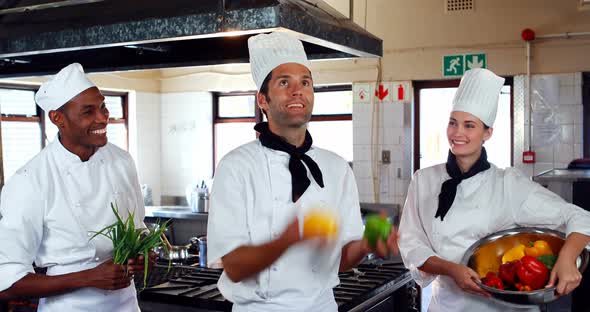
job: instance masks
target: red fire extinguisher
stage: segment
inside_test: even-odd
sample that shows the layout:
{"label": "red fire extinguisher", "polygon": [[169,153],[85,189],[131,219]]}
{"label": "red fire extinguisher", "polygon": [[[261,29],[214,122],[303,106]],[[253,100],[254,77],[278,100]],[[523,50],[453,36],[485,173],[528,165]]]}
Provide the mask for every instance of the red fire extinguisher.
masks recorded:
{"label": "red fire extinguisher", "polygon": [[402,101],[403,99],[404,101],[404,89],[402,84],[399,84],[398,89],[398,100]]}

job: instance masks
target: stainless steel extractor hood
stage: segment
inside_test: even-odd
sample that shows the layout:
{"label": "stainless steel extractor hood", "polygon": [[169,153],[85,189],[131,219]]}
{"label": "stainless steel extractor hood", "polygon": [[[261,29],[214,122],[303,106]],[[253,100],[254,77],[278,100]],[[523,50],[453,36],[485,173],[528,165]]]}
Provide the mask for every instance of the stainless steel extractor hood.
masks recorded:
{"label": "stainless steel extractor hood", "polygon": [[0,77],[13,77],[49,74],[72,62],[81,62],[87,71],[94,72],[205,65],[248,62],[247,38],[255,34],[277,30],[287,31],[297,35],[302,41],[310,59],[352,58],[359,57],[382,57],[382,40],[372,35],[321,1],[313,0],[67,0],[58,1],[38,0],[0,0]]}

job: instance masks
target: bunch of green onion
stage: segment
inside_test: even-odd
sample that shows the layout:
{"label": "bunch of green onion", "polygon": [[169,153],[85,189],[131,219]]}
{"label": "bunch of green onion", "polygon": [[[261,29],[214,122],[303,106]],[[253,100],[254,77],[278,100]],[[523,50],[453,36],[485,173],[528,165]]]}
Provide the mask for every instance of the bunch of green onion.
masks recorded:
{"label": "bunch of green onion", "polygon": [[162,224],[158,224],[151,230],[147,228],[136,228],[134,220],[135,212],[129,214],[127,219],[123,221],[118,211],[116,204],[111,203],[111,208],[116,217],[116,222],[102,229],[94,234],[91,238],[92,239],[99,235],[103,235],[111,240],[113,244],[113,264],[125,265],[129,259],[135,259],[140,255],[144,255],[144,289],[147,281],[149,258],[149,251],[158,246],[163,246],[167,251],[168,245],[164,244],[161,237],[167,228],[168,220]]}

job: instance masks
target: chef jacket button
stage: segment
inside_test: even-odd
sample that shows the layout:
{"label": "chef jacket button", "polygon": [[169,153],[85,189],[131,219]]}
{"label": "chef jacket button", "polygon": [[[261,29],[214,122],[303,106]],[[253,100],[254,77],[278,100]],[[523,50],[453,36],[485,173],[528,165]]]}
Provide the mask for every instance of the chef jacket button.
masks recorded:
{"label": "chef jacket button", "polygon": [[318,269],[317,271],[317,268],[312,268],[312,272],[317,273]]}
{"label": "chef jacket button", "polygon": [[276,272],[278,269],[275,265],[274,267],[273,265],[272,270]]}
{"label": "chef jacket button", "polygon": [[276,201],[279,201],[279,197],[274,197],[275,202]]}

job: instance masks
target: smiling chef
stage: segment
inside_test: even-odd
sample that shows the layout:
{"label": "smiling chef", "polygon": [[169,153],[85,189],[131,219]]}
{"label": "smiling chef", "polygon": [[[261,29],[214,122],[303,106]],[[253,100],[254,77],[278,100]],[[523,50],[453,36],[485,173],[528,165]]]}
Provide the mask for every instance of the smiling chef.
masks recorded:
{"label": "smiling chef", "polygon": [[[218,284],[220,290],[227,299],[233,302],[233,311],[338,311],[332,290],[338,283],[338,271],[348,270],[355,265],[371,250],[365,240],[361,240],[363,230],[356,184],[351,168],[344,159],[329,151],[313,146],[311,134],[307,130],[314,104],[314,94],[312,73],[301,41],[285,33],[275,32],[251,37],[248,41],[253,78],[258,88],[257,103],[269,121],[257,124],[254,129],[260,134],[259,139],[241,146],[227,154],[218,165],[212,190],[212,196],[208,225],[208,260],[210,265],[220,259],[225,269]],[[305,206],[321,203],[334,209],[340,220],[340,235],[330,248],[317,249],[314,241],[301,236],[297,217]],[[396,247],[396,235],[391,235],[387,243],[380,241],[377,250],[381,255]]]}
{"label": "smiling chef", "polygon": [[[0,209],[0,300],[27,297],[41,298],[38,311],[139,311],[132,274],[141,271],[143,262],[138,259],[126,266],[112,264],[112,243],[102,236],[90,239],[93,233],[114,222],[114,215],[110,208],[110,202],[116,202],[124,219],[128,216],[127,210],[135,211],[135,224],[141,224],[144,216],[144,206],[134,162],[128,153],[107,142],[106,132],[109,114],[104,102],[104,97],[94,83],[87,78],[80,64],[74,63],[64,68],[41,86],[35,97],[37,104],[48,114],[51,122],[59,128],[59,136],[17,172],[8,182],[2,191]],[[47,274],[35,274],[33,263],[38,267],[47,267]]]}

